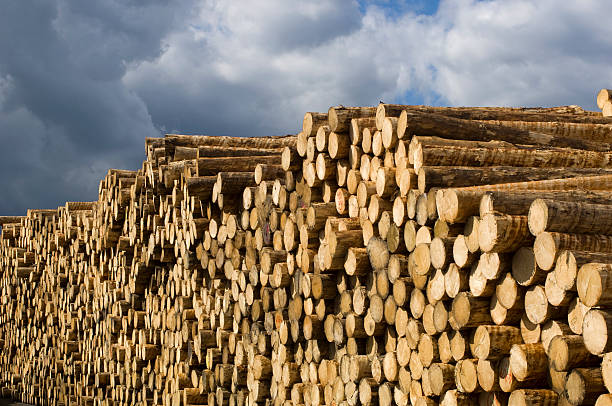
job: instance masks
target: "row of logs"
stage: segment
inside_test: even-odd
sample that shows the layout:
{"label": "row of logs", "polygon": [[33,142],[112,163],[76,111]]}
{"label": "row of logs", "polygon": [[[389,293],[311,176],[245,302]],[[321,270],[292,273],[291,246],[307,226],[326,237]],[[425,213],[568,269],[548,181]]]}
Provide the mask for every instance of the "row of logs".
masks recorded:
{"label": "row of logs", "polygon": [[609,404],[612,400],[612,286],[612,204],[612,120],[574,106],[547,108],[452,108],[382,104],[377,107],[331,107],[327,113],[306,113],[298,136],[247,138],[174,135],[146,140],[146,159],[139,170],[110,170],[100,184],[97,202],[70,202],[55,210],[29,210],[24,217],[0,217],[2,232],[0,243],[0,386],[3,396],[34,404],[279,406],[350,405],[492,405]]}

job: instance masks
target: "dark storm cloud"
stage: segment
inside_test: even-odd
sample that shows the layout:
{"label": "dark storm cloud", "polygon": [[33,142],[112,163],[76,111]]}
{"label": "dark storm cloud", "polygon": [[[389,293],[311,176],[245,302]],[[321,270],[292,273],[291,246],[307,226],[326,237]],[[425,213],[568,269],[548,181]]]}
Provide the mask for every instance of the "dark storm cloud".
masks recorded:
{"label": "dark storm cloud", "polygon": [[74,0],[25,2],[16,0],[5,2],[0,17],[0,140],[3,146],[0,152],[1,167],[0,186],[4,196],[0,201],[0,214],[20,214],[27,207],[56,207],[67,200],[96,199],[98,182],[110,167],[138,168],[144,155],[143,138],[160,134],[153,125],[145,104],[136,94],[124,86],[121,80],[130,62],[156,58],[162,51],[160,40],[182,12],[178,5],[168,2],[120,1],[86,2]]}

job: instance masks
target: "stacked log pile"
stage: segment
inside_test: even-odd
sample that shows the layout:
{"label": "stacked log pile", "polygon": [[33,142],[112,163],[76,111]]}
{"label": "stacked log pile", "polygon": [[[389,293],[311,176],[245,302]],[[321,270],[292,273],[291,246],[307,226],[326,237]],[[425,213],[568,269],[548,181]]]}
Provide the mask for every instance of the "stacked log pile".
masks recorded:
{"label": "stacked log pile", "polygon": [[55,210],[30,210],[24,217],[0,217],[1,306],[0,311],[0,384],[3,396],[35,404],[140,405],[298,406],[329,405],[493,405],[610,404],[612,400],[612,214],[612,120],[573,106],[550,108],[448,108],[381,104],[377,107],[331,107],[327,113],[307,113],[298,136],[246,138],[171,135],[146,141],[147,158],[138,171],[110,170],[100,184],[97,202],[70,202]]}

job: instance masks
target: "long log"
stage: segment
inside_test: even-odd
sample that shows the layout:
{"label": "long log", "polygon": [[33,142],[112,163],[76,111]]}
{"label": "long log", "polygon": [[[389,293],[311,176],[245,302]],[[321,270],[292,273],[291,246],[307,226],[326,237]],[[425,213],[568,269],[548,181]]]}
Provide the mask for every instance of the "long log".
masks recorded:
{"label": "long log", "polygon": [[556,190],[565,191],[583,190],[594,191],[608,191],[612,189],[612,176],[608,175],[596,175],[594,176],[584,176],[569,178],[536,181],[505,183],[507,184],[473,186],[469,187],[446,189],[440,189],[436,194],[436,205],[441,218],[446,221],[451,223],[464,222],[471,216],[478,214],[480,205],[480,201],[485,192],[502,191],[552,191]]}
{"label": "long log", "polygon": [[[580,123],[603,124],[609,125],[612,124],[612,119],[593,114],[585,114],[584,110],[570,106],[566,107],[543,109],[545,108],[514,108],[466,107],[450,107],[412,106],[406,106],[406,110],[412,110],[424,113],[444,115],[464,120],[504,120],[538,122],[544,121],[561,122],[575,122]],[[408,124],[408,114],[401,113],[399,118],[398,129],[398,133],[401,139],[406,132]]]}
{"label": "long log", "polygon": [[573,176],[611,173],[612,170],[603,168],[553,168],[500,166],[483,168],[473,167],[454,167],[450,168],[447,166],[422,166],[418,173],[418,187],[421,192],[424,192],[430,188],[435,187],[459,187],[481,185],[489,185],[522,181],[530,181],[567,178]]}
{"label": "long log", "polygon": [[506,166],[552,168],[612,168],[612,153],[565,148],[523,147],[500,145],[492,142],[486,145],[476,143],[472,146],[456,146],[449,142],[421,140],[414,153],[414,169],[418,172],[422,166],[466,166],[483,167]]}
{"label": "long log", "polygon": [[601,234],[612,234],[612,208],[606,204],[596,204],[580,202],[564,201],[560,201],[549,199],[537,199],[532,204],[529,210],[529,228],[532,234],[537,235],[545,231],[572,233]]}
{"label": "long log", "polygon": [[594,142],[577,138],[573,138],[513,128],[482,122],[473,122],[435,114],[405,110],[398,125],[398,134],[403,135],[406,131],[411,134],[435,136],[449,139],[483,141],[498,140],[515,144],[562,147],[596,151],[606,151],[610,147],[605,143]]}

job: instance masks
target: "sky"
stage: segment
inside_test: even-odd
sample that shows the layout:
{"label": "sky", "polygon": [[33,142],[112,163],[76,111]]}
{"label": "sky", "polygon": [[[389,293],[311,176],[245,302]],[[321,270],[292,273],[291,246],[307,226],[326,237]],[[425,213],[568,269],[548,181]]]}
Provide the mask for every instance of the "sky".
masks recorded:
{"label": "sky", "polygon": [[612,11],[610,0],[441,0],[299,0],[98,0],[3,0],[0,21],[0,215],[24,215],[26,208],[54,208],[68,201],[96,200],[99,182],[110,168],[138,169],[144,161],[144,139],[170,133],[246,136],[280,135],[299,132],[305,111],[325,111],[332,105],[375,105],[379,102],[442,105],[541,106],[577,104],[594,111],[597,90],[612,86],[612,25],[598,23]]}

